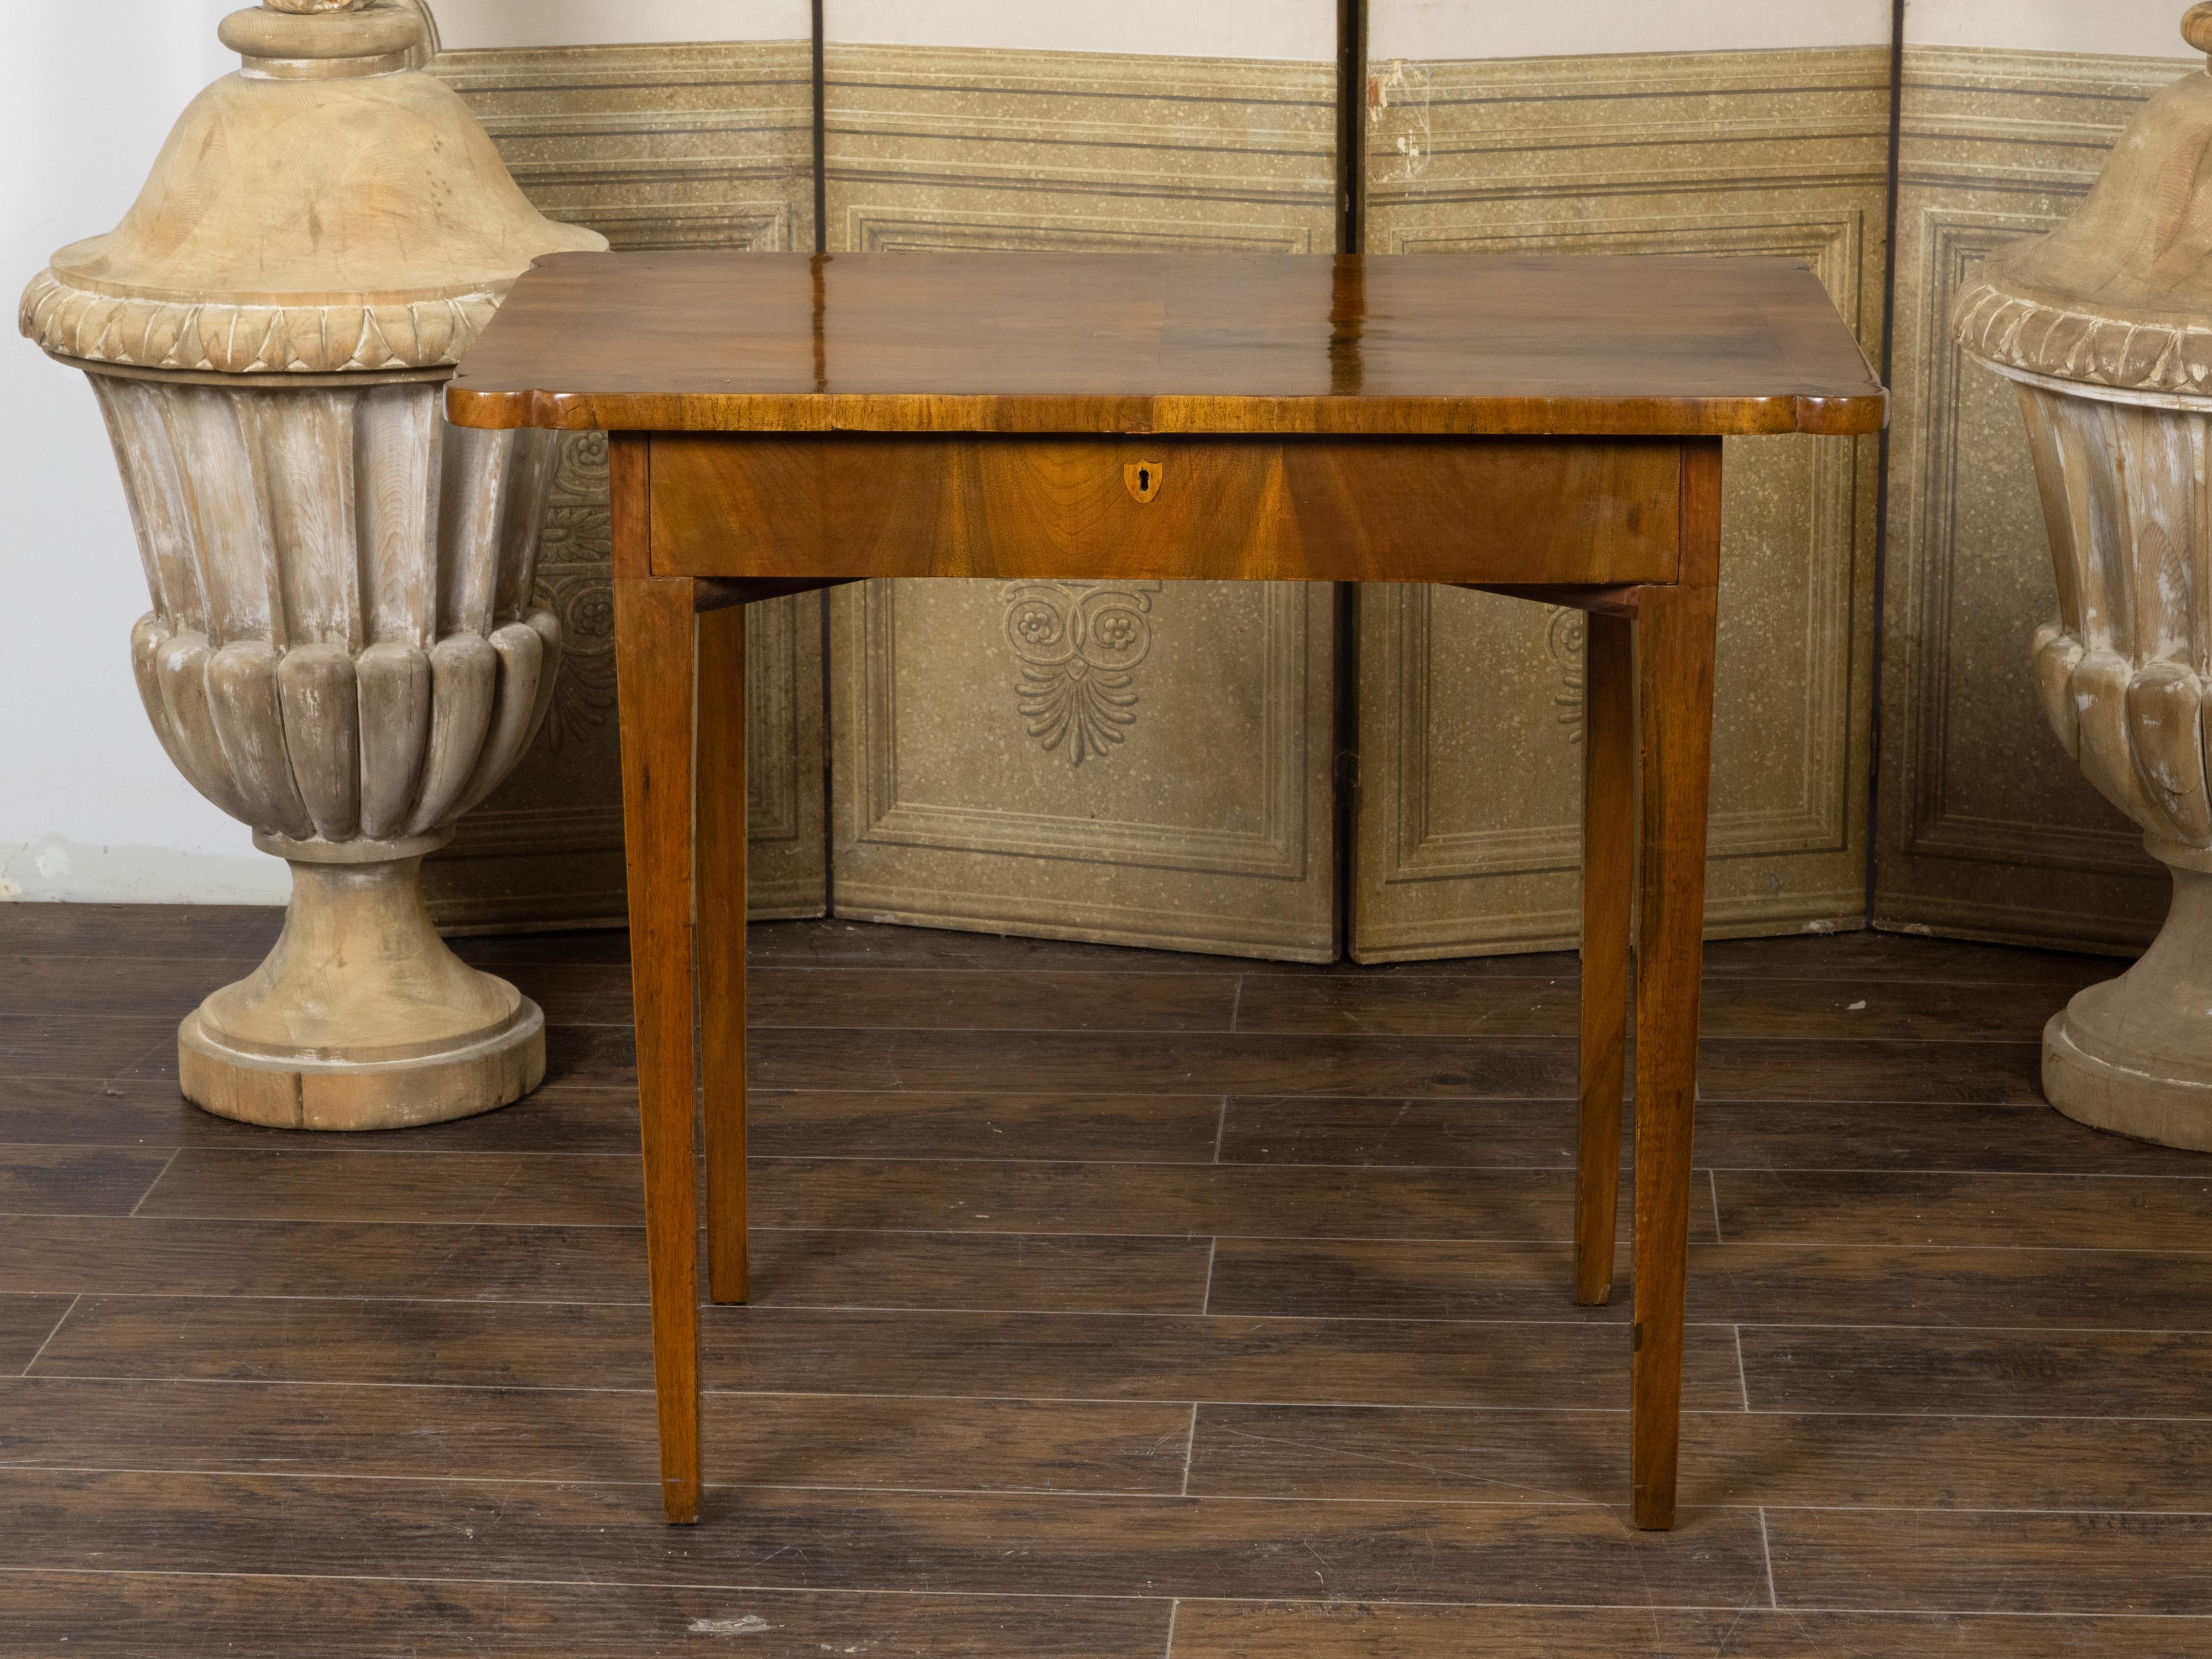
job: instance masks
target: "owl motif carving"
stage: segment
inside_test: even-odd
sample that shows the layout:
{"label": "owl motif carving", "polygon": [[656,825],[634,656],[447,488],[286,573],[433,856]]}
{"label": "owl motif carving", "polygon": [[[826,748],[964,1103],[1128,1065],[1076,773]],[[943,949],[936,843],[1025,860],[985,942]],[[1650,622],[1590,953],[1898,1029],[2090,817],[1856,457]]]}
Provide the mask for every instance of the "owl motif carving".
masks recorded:
{"label": "owl motif carving", "polygon": [[1002,587],[1000,597],[1006,608],[1006,632],[1017,664],[1016,699],[1028,733],[1049,752],[1065,749],[1073,767],[1122,743],[1136,719],[1135,672],[1152,647],[1152,596],[1160,590],[1158,581],[1122,586],[1085,582],[1016,582]]}

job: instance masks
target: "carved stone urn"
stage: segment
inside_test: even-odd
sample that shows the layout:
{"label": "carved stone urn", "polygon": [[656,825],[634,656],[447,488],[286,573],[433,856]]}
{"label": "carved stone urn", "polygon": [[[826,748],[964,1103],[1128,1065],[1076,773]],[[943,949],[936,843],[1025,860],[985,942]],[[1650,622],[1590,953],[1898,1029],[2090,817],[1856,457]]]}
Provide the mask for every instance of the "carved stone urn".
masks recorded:
{"label": "carved stone urn", "polygon": [[405,0],[270,0],[221,24],[243,67],[202,92],[174,127],[141,195],[114,232],[63,247],[23,295],[21,331],[89,380],[107,421],[133,516],[153,607],[135,628],[131,656],[145,708],[169,757],[200,793],[252,829],[255,846],[289,861],[294,890],[279,942],[252,975],[210,994],[179,1030],[182,1091],[210,1112],[263,1124],[349,1131],[437,1121],[499,1107],[535,1087],[544,1069],[542,1014],[509,984],[461,964],[432,928],[418,890],[419,863],[520,759],[550,699],[561,643],[554,617],[533,604],[535,557],[559,440],[542,432],[468,433],[444,424],[441,386],[507,288],[538,254],[605,246],[598,234],[544,220],[521,196],[484,132],[456,95],[428,74],[424,16]]}
{"label": "carved stone urn", "polygon": [[[2055,230],[1994,256],[1958,302],[1954,320],[1966,350],[2015,384],[2031,443],[2055,566],[2059,617],[2034,635],[2035,679],[2052,727],[2093,784],[2143,830],[2147,849],[2169,867],[2174,898],[2159,937],[2126,974],[2081,992],[2045,1026],[2042,1075],[2045,1096],[2066,1115],[2094,1126],[2177,1146],[2212,1151],[2212,722],[2204,706],[2212,678],[2212,72],[2196,72],[2154,96],[2119,140],[2086,201]],[[2185,40],[2212,52],[2212,4],[2197,4],[2182,21]]]}

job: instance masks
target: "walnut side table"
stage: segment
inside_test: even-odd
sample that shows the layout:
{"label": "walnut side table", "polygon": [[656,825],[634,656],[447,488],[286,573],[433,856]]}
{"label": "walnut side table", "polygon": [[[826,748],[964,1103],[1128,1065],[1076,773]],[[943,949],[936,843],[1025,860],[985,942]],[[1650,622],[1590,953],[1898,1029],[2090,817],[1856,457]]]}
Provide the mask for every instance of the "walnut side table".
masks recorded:
{"label": "walnut side table", "polygon": [[1636,1016],[1631,1430],[1633,1520],[1665,1528],[1674,1512],[1708,799],[1723,434],[1878,431],[1887,397],[1814,276],[1796,262],[1771,258],[958,253],[823,256],[680,252],[546,258],[521,279],[448,392],[449,418],[464,427],[605,429],[611,434],[617,662],[653,1345],[664,1501],[671,1522],[696,1521],[701,1497],[694,1100],[695,963],[703,1085],[709,1295],[745,1300],[744,604],[865,577],[1413,581],[1479,586],[1589,612],[1575,1298],[1599,1304],[1611,1292],[1633,916]]}

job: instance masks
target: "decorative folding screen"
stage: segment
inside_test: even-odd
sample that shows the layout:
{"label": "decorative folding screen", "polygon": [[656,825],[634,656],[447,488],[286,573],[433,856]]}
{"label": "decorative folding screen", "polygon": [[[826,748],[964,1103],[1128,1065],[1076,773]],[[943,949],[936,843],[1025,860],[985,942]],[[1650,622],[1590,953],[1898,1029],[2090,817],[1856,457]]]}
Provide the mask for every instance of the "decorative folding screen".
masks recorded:
{"label": "decorative folding screen", "polygon": [[[1326,584],[913,582],[845,587],[831,595],[835,908],[840,915],[1313,960],[1338,954],[1333,763],[1336,591]],[[836,3],[827,7],[826,193],[830,250],[1199,247],[1328,253],[1334,249],[1335,83],[1334,0],[1218,0],[1126,32],[1038,7],[1033,21],[985,46],[962,6]],[[1087,49],[1134,33],[1143,55]],[[1251,56],[1220,56],[1224,40]]]}
{"label": "decorative folding screen", "polygon": [[[1449,251],[1782,255],[1805,259],[1820,275],[1871,356],[1880,356],[1887,191],[1888,5],[1832,7],[1813,46],[1622,53],[1563,13],[1553,17],[1371,0],[1365,247],[1376,255]],[[1352,939],[1358,959],[1383,960],[1571,945],[1578,931],[1581,618],[1511,600],[1446,589],[1365,586],[1358,593],[1360,787]],[[1864,914],[1872,609],[1879,442],[1729,441],[1708,931],[1717,936],[1857,926]],[[1646,17],[1639,38],[1714,48],[1771,33],[1672,11]]]}
{"label": "decorative folding screen", "polygon": [[[805,37],[702,43],[619,38],[653,33],[654,6],[610,9],[594,33],[617,37],[595,45],[453,46],[453,27],[433,67],[469,101],[527,195],[544,213],[602,230],[617,248],[708,246],[778,250],[813,246],[811,42]],[[441,926],[516,927],[619,921],[625,913],[619,768],[615,728],[605,441],[594,434],[574,441],[558,478],[541,568],[541,592],[562,617],[567,655],[551,717],[511,781],[463,822],[453,846],[426,864],[425,886]],[[821,915],[825,903],[820,596],[804,596],[757,607],[750,617],[751,912],[757,917]],[[530,40],[574,21],[489,0],[443,1],[431,9],[470,21],[465,40]]]}

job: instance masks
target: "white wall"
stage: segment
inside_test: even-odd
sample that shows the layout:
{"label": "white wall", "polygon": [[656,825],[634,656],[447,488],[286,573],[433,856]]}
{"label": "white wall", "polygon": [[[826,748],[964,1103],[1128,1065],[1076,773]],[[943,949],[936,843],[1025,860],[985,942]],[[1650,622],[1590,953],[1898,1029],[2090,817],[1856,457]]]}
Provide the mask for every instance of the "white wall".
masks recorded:
{"label": "white wall", "polygon": [[[1337,53],[1335,0],[824,0],[824,36],[830,42],[955,46],[1331,62]],[[1468,0],[1487,7],[1495,0]]]}
{"label": "white wall", "polygon": [[[149,605],[136,546],[105,431],[83,377],[51,362],[9,327],[0,333],[0,894],[11,897],[201,902],[279,902],[289,890],[283,866],[252,850],[247,831],[199,798],[161,750],[139,704],[128,663],[129,631]],[[0,68],[0,285],[12,299],[60,244],[111,228],[131,202],[172,121],[203,85],[238,64],[215,40],[216,24],[236,0],[102,0],[102,4],[6,5],[10,44]]]}
{"label": "white wall", "polygon": [[[1656,52],[1795,48],[1888,44],[1893,31],[1890,0],[1370,0],[1370,57],[1373,59],[1445,60]],[[2104,5],[2111,0],[2080,0],[2085,7]]]}
{"label": "white wall", "polygon": [[[1370,0],[1370,51],[1373,58],[1451,59],[1647,52],[1729,50],[1887,44],[1892,33],[1890,0]],[[2120,55],[2183,56],[2188,52],[2178,35],[2184,0],[1907,0],[1906,32],[1909,43]],[[907,0],[867,0],[870,4],[900,5]]]}
{"label": "white wall", "polygon": [[1909,45],[1988,46],[2021,50],[2149,57],[2184,57],[2192,55],[2179,36],[2179,22],[2186,8],[2181,0],[1906,0],[1905,32]]}
{"label": "white wall", "polygon": [[430,0],[443,49],[736,40],[806,40],[811,36],[811,0]]}

